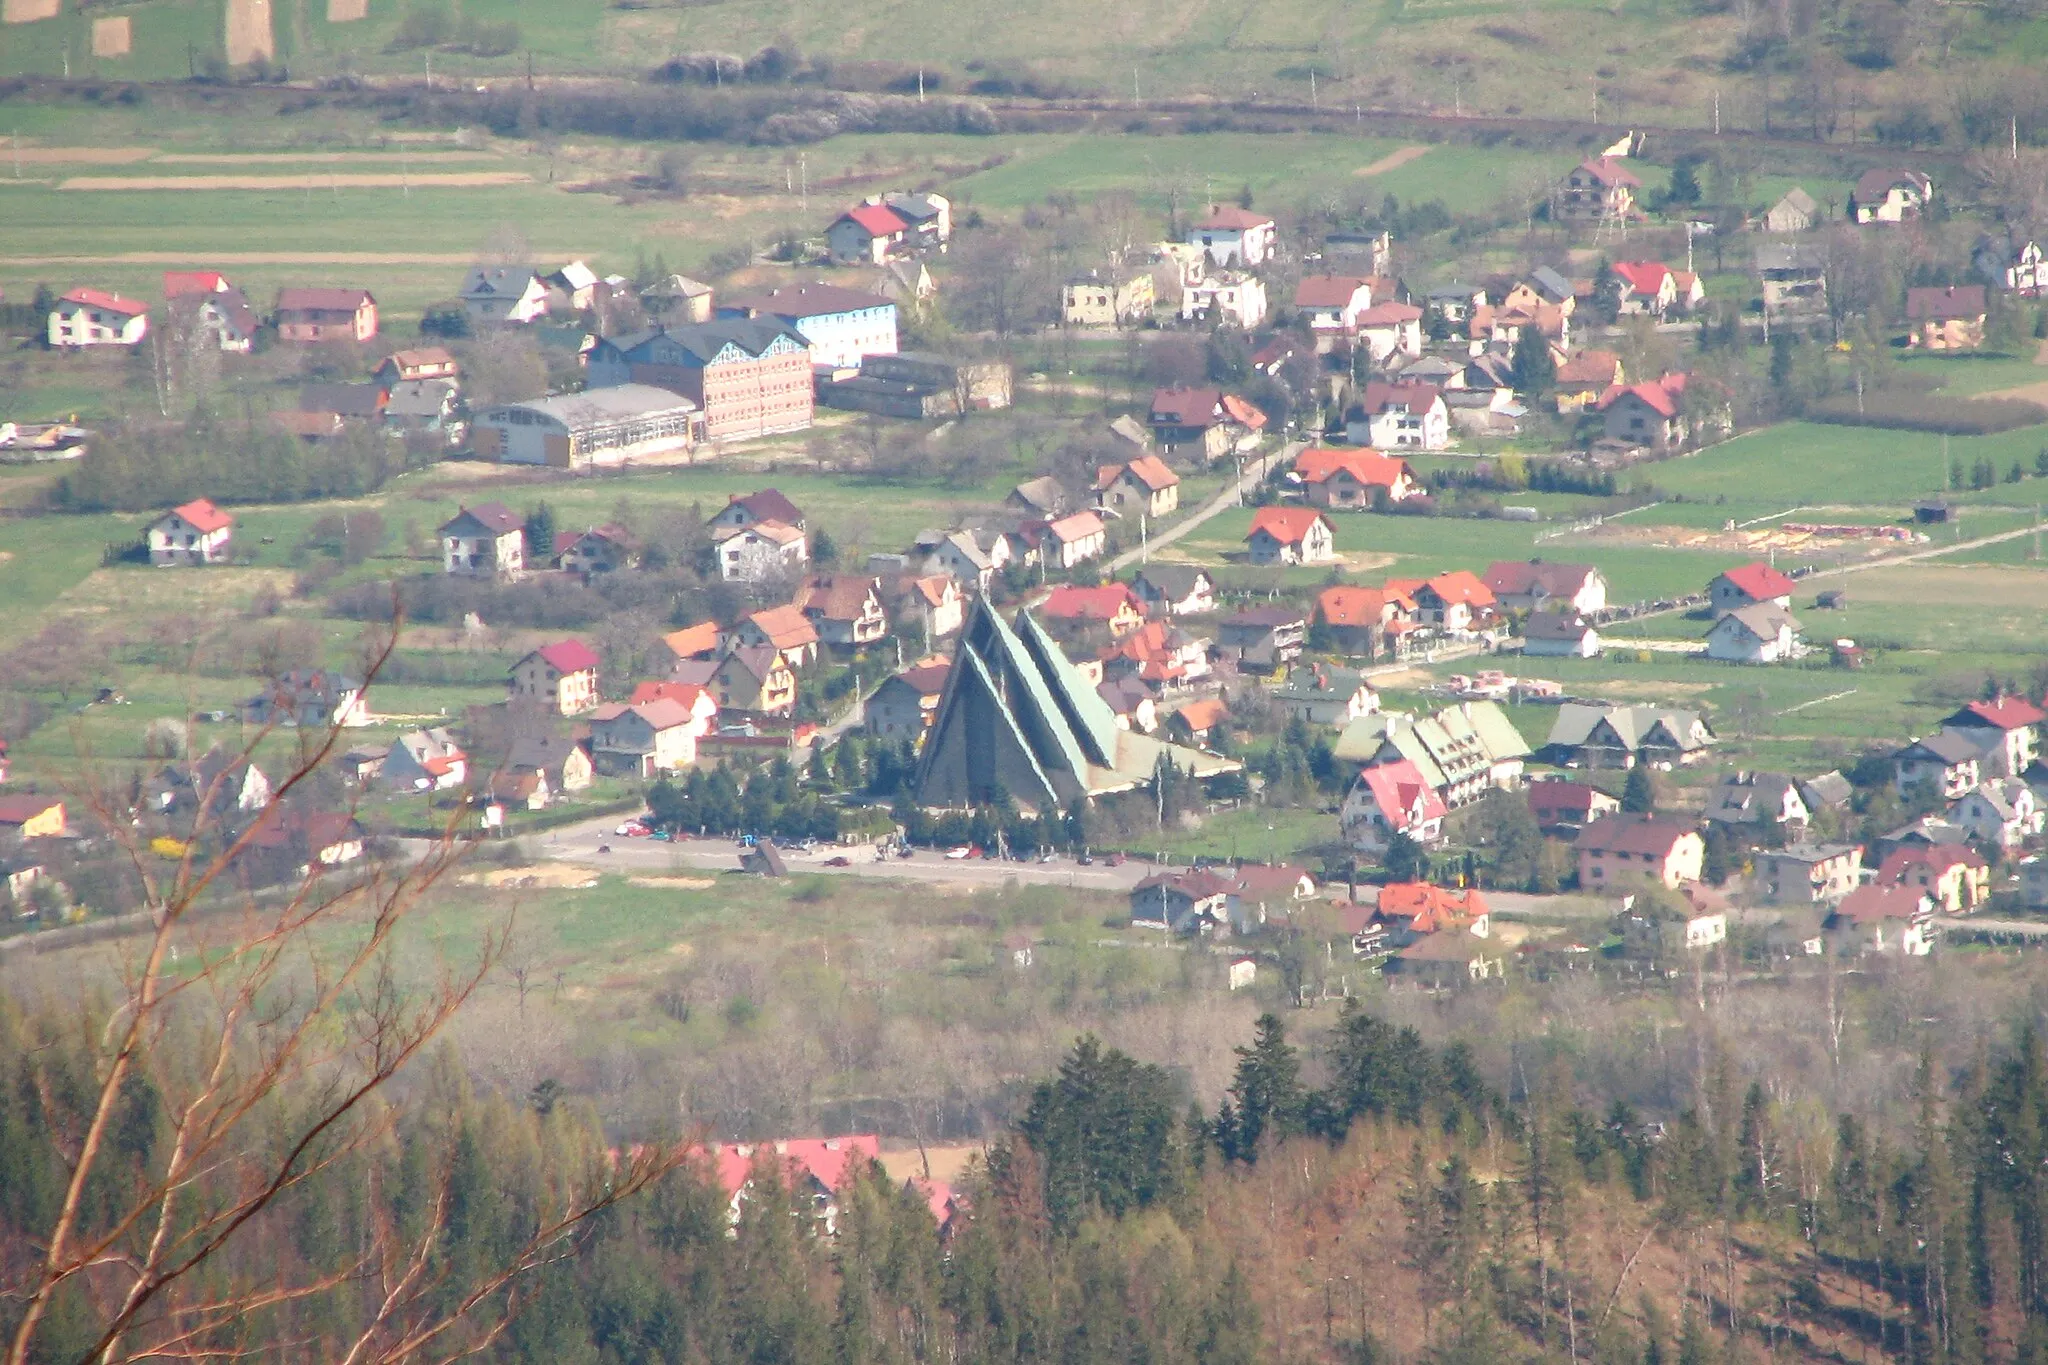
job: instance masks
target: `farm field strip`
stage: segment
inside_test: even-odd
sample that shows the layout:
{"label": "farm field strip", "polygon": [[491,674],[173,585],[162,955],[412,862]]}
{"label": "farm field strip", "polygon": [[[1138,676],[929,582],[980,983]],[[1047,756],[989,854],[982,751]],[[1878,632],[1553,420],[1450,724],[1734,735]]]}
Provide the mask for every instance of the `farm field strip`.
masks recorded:
{"label": "farm field strip", "polygon": [[433,188],[505,186],[532,182],[533,177],[525,172],[501,171],[442,172],[400,172],[328,172],[288,175],[76,176],[60,181],[57,188],[64,191],[210,191],[239,190],[258,191],[343,188],[403,188],[414,186]]}

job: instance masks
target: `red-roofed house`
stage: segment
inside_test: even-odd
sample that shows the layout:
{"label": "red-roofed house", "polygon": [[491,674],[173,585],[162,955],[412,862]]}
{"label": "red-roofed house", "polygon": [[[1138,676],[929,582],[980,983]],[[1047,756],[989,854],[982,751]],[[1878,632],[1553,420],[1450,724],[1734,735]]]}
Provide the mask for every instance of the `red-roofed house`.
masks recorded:
{"label": "red-roofed house", "polygon": [[1674,372],[1652,382],[1609,388],[1593,405],[1604,417],[1604,437],[1615,442],[1661,450],[1684,444],[1689,431],[1684,404],[1688,375]]}
{"label": "red-roofed house", "polygon": [[1401,615],[1399,598],[1382,589],[1348,586],[1331,586],[1318,593],[1314,614],[1317,646],[1353,658],[1375,658],[1385,652],[1385,636]]}
{"label": "red-roofed house", "polygon": [[1078,564],[1101,555],[1106,547],[1106,527],[1096,512],[1084,510],[1047,523],[1043,526],[1044,540],[1040,552],[1050,554],[1062,569],[1070,569]]}
{"label": "red-roofed house", "polygon": [[1922,845],[1915,843],[1896,849],[1880,864],[1874,880],[1878,886],[1908,886],[1924,892],[1944,914],[1953,915],[1969,914],[1988,900],[1990,871],[1985,859],[1966,844]]}
{"label": "red-roofed house", "polygon": [[1529,806],[1540,829],[1543,833],[1575,836],[1594,820],[1619,810],[1620,804],[1618,799],[1587,783],[1561,779],[1531,782],[1526,789]]}
{"label": "red-roofed house", "polygon": [[1161,388],[1154,391],[1147,418],[1154,437],[1167,455],[1186,455],[1206,463],[1255,441],[1266,424],[1266,415],[1248,402],[1213,387]]}
{"label": "red-roofed house", "polygon": [[1396,882],[1378,889],[1373,917],[1388,928],[1397,940],[1409,941],[1448,931],[1460,931],[1482,938],[1490,935],[1490,904],[1479,889],[1454,890],[1423,882]]}
{"label": "red-roofed house", "polygon": [[712,1144],[705,1154],[714,1177],[728,1198],[728,1222],[737,1228],[745,1201],[755,1181],[779,1163],[781,1183],[795,1195],[799,1204],[808,1204],[826,1236],[836,1235],[840,1194],[861,1169],[880,1158],[879,1139],[873,1134],[817,1139],[788,1139],[762,1143]]}
{"label": "red-roofed house", "polygon": [[1327,515],[1314,508],[1273,506],[1256,509],[1246,538],[1251,562],[1260,565],[1291,565],[1329,562],[1335,558],[1334,527]]}
{"label": "red-roofed house", "polygon": [[1207,215],[1192,225],[1187,238],[1187,245],[1201,247],[1215,267],[1241,266],[1255,267],[1265,262],[1277,248],[1277,227],[1271,216],[1231,205],[1212,206]]}
{"label": "red-roofed house", "polygon": [[1166,725],[1169,733],[1179,740],[1205,746],[1213,741],[1228,721],[1228,711],[1225,703],[1219,698],[1208,698],[1188,702],[1167,717]]}
{"label": "red-roofed house", "polygon": [[579,640],[567,639],[537,648],[516,662],[510,673],[510,697],[513,702],[533,702],[567,717],[590,709],[598,703],[598,656]]}
{"label": "red-roofed house", "polygon": [[1444,450],[1449,440],[1449,410],[1438,387],[1433,384],[1371,381],[1366,384],[1359,401],[1346,413],[1347,439],[1358,445],[1387,449],[1400,448],[1430,450]]}
{"label": "red-roofed house", "polygon": [[881,579],[861,574],[813,574],[798,589],[791,602],[815,627],[819,641],[841,649],[856,649],[880,639],[888,630],[888,615],[883,603]]}
{"label": "red-roofed house", "polygon": [[695,761],[699,721],[682,702],[664,696],[636,703],[612,703],[599,706],[591,717],[591,746],[593,759],[601,770],[645,778],[684,767]]}
{"label": "red-roofed house", "polygon": [[1611,389],[1623,384],[1625,371],[1620,358],[1614,351],[1589,349],[1577,353],[1556,367],[1555,389],[1558,411],[1564,413],[1581,411]]}
{"label": "red-roofed house", "polygon": [[801,668],[819,656],[820,635],[816,625],[799,607],[786,604],[757,611],[743,618],[721,637],[721,646],[727,653],[735,649],[768,647],[779,651],[792,668]]}
{"label": "red-roofed house", "polygon": [[1427,580],[1414,589],[1411,595],[1421,620],[1449,632],[1467,631],[1496,615],[1496,598],[1486,583],[1467,570],[1454,570]]}
{"label": "red-roofed house", "polygon": [[225,292],[231,287],[225,277],[217,271],[207,270],[179,271],[164,271],[162,278],[164,296],[167,301],[212,295]]}
{"label": "red-roofed house", "polygon": [[173,509],[149,528],[147,539],[151,563],[158,566],[209,564],[226,562],[231,556],[230,543],[234,518],[205,499],[198,499]]}
{"label": "red-roofed house", "polygon": [[0,796],[0,832],[12,832],[24,839],[65,836],[68,827],[65,807],[62,800],[54,797],[31,794]]}
{"label": "red-roofed house", "polygon": [[681,705],[691,717],[693,738],[700,739],[712,733],[716,725],[718,704],[707,688],[696,683],[653,680],[638,683],[628,698],[628,704],[636,705],[658,700],[669,700]]}
{"label": "red-roofed house", "polygon": [[1413,762],[1404,758],[1363,769],[1340,809],[1340,827],[1346,840],[1360,851],[1376,855],[1383,854],[1397,833],[1428,847],[1442,842],[1447,807]]}
{"label": "red-roofed house", "polygon": [[1095,488],[1099,506],[1128,518],[1143,515],[1154,517],[1168,515],[1178,508],[1180,479],[1158,455],[1147,454],[1121,465],[1098,466]]}
{"label": "red-roofed house", "polygon": [[1790,601],[1795,585],[1789,577],[1763,562],[1754,562],[1725,571],[1708,584],[1708,594],[1713,614],[1717,617],[1746,606],[1766,604],[1789,610]]}
{"label": "red-roofed house", "polygon": [[319,343],[342,341],[365,342],[375,337],[378,329],[378,310],[373,296],[366,290],[352,288],[290,287],[277,291],[274,319],[280,341]]}
{"label": "red-roofed house", "polygon": [[1870,883],[1848,893],[1825,921],[1826,928],[1855,945],[1859,950],[1915,956],[1928,955],[1935,935],[1931,924],[1932,902],[1924,891],[1911,886]]}
{"label": "red-roofed house", "polygon": [[1575,841],[1582,890],[1592,891],[1646,877],[1674,889],[1683,882],[1698,882],[1702,870],[1704,841],[1692,825],[1649,815],[1615,813],[1594,820]]}
{"label": "red-roofed house", "polygon": [[1663,263],[1654,261],[1625,261],[1614,263],[1612,268],[1616,281],[1618,311],[1624,315],[1649,315],[1661,319],[1676,301],[1676,283],[1672,272]]}
{"label": "red-roofed house", "polygon": [[1129,586],[1121,582],[1113,582],[1097,587],[1063,585],[1056,587],[1038,609],[1038,615],[1049,620],[1107,624],[1113,637],[1121,638],[1139,629],[1146,622],[1143,604]]}
{"label": "red-roofed house", "polygon": [[1382,497],[1393,503],[1424,493],[1405,460],[1369,449],[1310,447],[1301,452],[1294,461],[1293,472],[1300,479],[1306,500],[1313,506],[1343,509],[1370,509]]}
{"label": "red-roofed house", "polygon": [[95,346],[131,346],[139,343],[149,330],[147,305],[106,291],[86,287],[72,290],[59,299],[47,318],[47,343],[54,348],[77,348]]}
{"label": "red-roofed house", "polygon": [[1367,348],[1374,363],[1384,363],[1394,356],[1418,357],[1422,354],[1423,336],[1421,327],[1422,309],[1411,304],[1389,300],[1376,304],[1357,319],[1357,337]]}
{"label": "red-roofed house", "polygon": [[1552,215],[1561,221],[1572,222],[1616,221],[1636,215],[1634,192],[1641,188],[1641,182],[1611,155],[1585,160],[1567,176],[1554,198]]}
{"label": "red-roofed house", "polygon": [[1976,740],[1995,732],[2002,738],[2003,769],[1995,769],[1992,776],[2023,777],[2038,755],[2039,728],[2048,717],[2043,711],[2022,698],[2002,694],[1996,700],[1971,702],[1941,722],[1942,730],[1962,733],[1964,737]]}
{"label": "red-roofed house", "polygon": [[834,261],[841,264],[858,263],[881,265],[906,244],[912,224],[886,204],[864,203],[842,213],[827,229],[827,244]]}
{"label": "red-roofed house", "polygon": [[1599,570],[1591,565],[1532,560],[1528,561],[1498,561],[1489,566],[1483,579],[1502,608],[1537,610],[1547,607],[1567,608],[1580,613],[1598,613],[1607,606],[1607,584]]}
{"label": "red-roofed house", "polygon": [[1319,355],[1347,349],[1357,333],[1360,318],[1373,306],[1371,280],[1366,277],[1327,275],[1305,275],[1297,286],[1293,299],[1294,309],[1306,316]]}

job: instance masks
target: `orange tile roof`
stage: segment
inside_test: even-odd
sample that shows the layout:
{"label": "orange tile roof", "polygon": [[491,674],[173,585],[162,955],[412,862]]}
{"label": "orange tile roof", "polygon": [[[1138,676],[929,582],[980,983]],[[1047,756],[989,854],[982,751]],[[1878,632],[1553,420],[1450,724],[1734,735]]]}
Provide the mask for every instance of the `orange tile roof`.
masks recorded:
{"label": "orange tile roof", "polygon": [[1249,540],[1262,531],[1283,544],[1300,544],[1305,540],[1311,527],[1318,521],[1328,524],[1328,518],[1314,508],[1272,506],[1256,509],[1245,539]]}

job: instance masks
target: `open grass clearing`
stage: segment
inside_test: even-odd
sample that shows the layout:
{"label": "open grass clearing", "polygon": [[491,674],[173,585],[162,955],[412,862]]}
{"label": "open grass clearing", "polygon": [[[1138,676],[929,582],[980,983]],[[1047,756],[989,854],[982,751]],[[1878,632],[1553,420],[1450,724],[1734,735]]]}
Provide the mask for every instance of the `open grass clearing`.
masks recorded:
{"label": "open grass clearing", "polygon": [[235,191],[317,190],[415,187],[423,189],[494,187],[530,183],[533,177],[525,172],[501,171],[435,172],[329,172],[294,175],[241,175],[219,174],[154,176],[73,176],[59,182],[57,188],[64,191]]}

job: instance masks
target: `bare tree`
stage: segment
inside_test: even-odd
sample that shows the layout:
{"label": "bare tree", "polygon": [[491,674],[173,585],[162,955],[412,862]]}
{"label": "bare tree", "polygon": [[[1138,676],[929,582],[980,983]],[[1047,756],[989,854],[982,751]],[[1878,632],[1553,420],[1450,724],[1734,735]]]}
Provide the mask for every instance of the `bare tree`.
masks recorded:
{"label": "bare tree", "polygon": [[[328,1358],[344,1362],[449,1361],[484,1349],[506,1330],[522,1303],[518,1282],[565,1251],[590,1216],[639,1192],[680,1163],[683,1148],[656,1144],[616,1158],[537,1209],[529,1236],[499,1261],[470,1271],[440,1253],[450,1212],[446,1165],[418,1228],[373,1213],[361,1241],[338,1269],[243,1268],[231,1249],[264,1236],[281,1199],[371,1153],[390,1136],[398,1114],[388,1089],[502,963],[510,922],[487,933],[472,963],[443,967],[427,990],[411,990],[397,977],[393,936],[460,855],[452,822],[416,860],[349,876],[307,874],[272,896],[232,890],[258,833],[326,764],[341,734],[335,728],[301,742],[299,760],[239,836],[208,813],[235,808],[223,784],[238,765],[225,764],[199,803],[198,829],[166,878],[123,806],[87,786],[75,793],[133,865],[152,924],[122,960],[117,996],[81,1037],[92,1064],[91,1084],[50,1132],[66,1172],[55,1210],[29,1240],[35,1251],[3,1289],[20,1313],[6,1343],[5,1365],[23,1365],[52,1349],[52,1309],[61,1296],[89,1314],[91,1343],[80,1364],[240,1355],[221,1338],[246,1317],[350,1286],[361,1292],[364,1314]],[[159,1095],[166,1137],[138,1170],[119,1151],[125,1103],[138,1085]],[[31,1053],[22,1067],[53,1115],[60,1114],[53,1061]],[[389,659],[395,633],[374,661],[371,676]],[[245,762],[268,733],[258,731],[241,752]]]}

